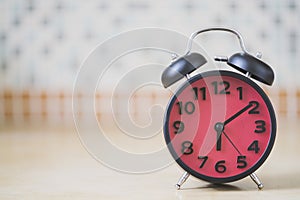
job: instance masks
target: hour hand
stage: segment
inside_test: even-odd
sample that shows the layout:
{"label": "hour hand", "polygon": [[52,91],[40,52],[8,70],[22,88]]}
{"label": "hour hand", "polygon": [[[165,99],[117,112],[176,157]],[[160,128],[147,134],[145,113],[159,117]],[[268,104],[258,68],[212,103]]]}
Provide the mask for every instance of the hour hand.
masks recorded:
{"label": "hour hand", "polygon": [[224,124],[220,122],[219,122],[215,124],[215,127],[214,127],[217,133],[217,137],[216,150],[219,151],[221,150],[222,141],[221,140],[221,136],[224,129]]}

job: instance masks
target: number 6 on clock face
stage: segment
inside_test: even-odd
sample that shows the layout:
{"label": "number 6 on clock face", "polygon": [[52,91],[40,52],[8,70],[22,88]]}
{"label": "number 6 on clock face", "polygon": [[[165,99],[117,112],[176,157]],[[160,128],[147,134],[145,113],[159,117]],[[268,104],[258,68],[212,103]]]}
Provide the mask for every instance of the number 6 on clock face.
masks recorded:
{"label": "number 6 on clock face", "polygon": [[227,71],[210,71],[195,76],[188,80],[188,82],[182,85],[170,101],[165,115],[164,128],[165,139],[168,146],[169,150],[176,161],[185,171],[200,179],[215,183],[221,183],[234,181],[249,175],[259,168],[269,155],[274,143],[276,131],[276,121],[274,111],[270,101],[262,89],[255,83],[246,77],[236,73]]}

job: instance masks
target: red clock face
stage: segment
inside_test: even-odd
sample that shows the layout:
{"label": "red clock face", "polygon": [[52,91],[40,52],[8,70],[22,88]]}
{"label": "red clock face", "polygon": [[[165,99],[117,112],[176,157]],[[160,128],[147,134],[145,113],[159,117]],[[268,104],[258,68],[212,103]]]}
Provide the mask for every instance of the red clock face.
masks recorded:
{"label": "red clock face", "polygon": [[227,71],[211,71],[193,77],[177,91],[171,100],[167,109],[164,125],[165,140],[172,155],[179,165],[186,171],[196,177],[210,182],[219,183],[234,181],[242,178],[254,172],[265,160],[268,156],[273,146],[276,132],[276,120],[273,108],[267,96],[259,86],[249,79],[239,74]]}

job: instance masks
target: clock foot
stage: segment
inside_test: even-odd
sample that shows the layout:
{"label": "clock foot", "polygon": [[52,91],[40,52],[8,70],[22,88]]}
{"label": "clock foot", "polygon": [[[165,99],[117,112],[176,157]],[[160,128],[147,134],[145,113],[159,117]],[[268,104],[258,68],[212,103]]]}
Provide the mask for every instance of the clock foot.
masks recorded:
{"label": "clock foot", "polygon": [[255,182],[258,187],[259,190],[263,189],[264,186],[258,177],[255,173],[251,173],[253,174],[250,174],[250,178]]}
{"label": "clock foot", "polygon": [[183,183],[187,180],[190,175],[188,172],[185,172],[180,178],[176,185],[177,190],[179,190]]}

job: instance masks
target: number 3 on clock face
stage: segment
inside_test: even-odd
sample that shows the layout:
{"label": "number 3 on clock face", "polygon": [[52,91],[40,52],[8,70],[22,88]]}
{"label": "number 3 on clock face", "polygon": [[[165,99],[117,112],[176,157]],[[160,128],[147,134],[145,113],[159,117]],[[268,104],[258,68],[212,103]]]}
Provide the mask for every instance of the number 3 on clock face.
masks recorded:
{"label": "number 3 on clock face", "polygon": [[194,76],[186,83],[182,85],[170,101],[166,112],[164,124],[164,136],[170,152],[178,164],[186,171],[194,176],[203,180],[215,183],[221,183],[234,181],[249,175],[262,165],[270,153],[274,143],[276,132],[276,120],[273,108],[271,103],[267,96],[259,86],[248,78],[237,73],[226,71],[212,71]]}

